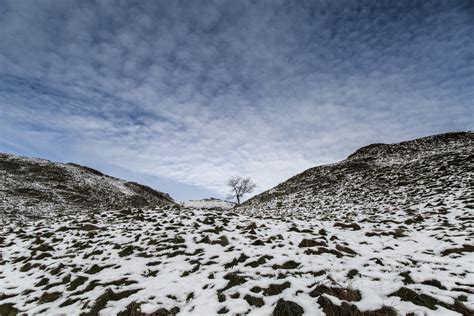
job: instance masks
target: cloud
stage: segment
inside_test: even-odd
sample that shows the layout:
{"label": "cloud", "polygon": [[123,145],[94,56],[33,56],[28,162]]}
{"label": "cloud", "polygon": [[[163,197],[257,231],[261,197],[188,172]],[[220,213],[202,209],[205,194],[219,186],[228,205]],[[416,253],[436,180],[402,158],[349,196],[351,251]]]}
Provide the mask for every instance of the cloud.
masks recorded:
{"label": "cloud", "polygon": [[309,167],[342,159],[360,146],[373,142],[393,142],[441,132],[472,129],[472,108],[474,77],[473,5],[468,1],[440,1],[358,2],[349,4],[338,1],[296,2],[278,1],[140,2],[132,4],[126,1],[45,1],[39,2],[7,1],[1,11],[0,50],[0,148],[16,152],[98,165],[107,164],[111,169],[151,176],[190,185],[223,195],[227,178],[235,174],[249,175],[264,190]]}

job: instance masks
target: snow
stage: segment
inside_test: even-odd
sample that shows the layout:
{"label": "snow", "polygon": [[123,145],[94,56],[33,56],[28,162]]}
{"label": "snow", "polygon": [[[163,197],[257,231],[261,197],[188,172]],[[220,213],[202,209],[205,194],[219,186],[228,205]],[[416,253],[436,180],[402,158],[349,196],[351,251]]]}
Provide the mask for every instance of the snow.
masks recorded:
{"label": "snow", "polygon": [[[366,236],[367,232],[392,230],[399,225],[391,222],[382,223],[379,219],[368,219],[362,214],[351,219],[361,225],[361,230],[352,230],[334,226],[339,220],[252,217],[232,211],[224,212],[216,210],[190,208],[164,209],[137,210],[127,215],[117,212],[106,212],[88,216],[69,217],[60,221],[42,221],[21,227],[13,225],[5,229],[0,290],[6,297],[1,304],[12,303],[19,310],[29,315],[44,314],[77,314],[79,310],[88,311],[107,287],[117,293],[127,290],[139,291],[118,301],[109,301],[100,315],[112,315],[124,310],[132,302],[140,302],[142,312],[150,313],[159,309],[178,307],[181,315],[213,315],[224,306],[233,314],[266,315],[271,314],[279,298],[292,301],[303,307],[306,315],[324,315],[320,305],[309,294],[314,287],[320,284],[361,290],[361,301],[351,302],[361,310],[374,310],[386,306],[393,306],[400,314],[413,312],[419,315],[457,315],[454,311],[439,306],[435,311],[389,295],[404,286],[449,304],[462,294],[467,296],[466,306],[472,309],[474,305],[474,295],[470,293],[473,282],[474,253],[439,255],[443,250],[469,243],[473,230],[460,220],[454,221],[449,228],[440,223],[435,215],[422,222],[406,225],[406,237]],[[339,250],[340,258],[333,253],[311,254],[306,251],[317,247],[300,248],[299,244],[303,239],[326,240],[325,248],[337,251],[337,246],[349,247],[358,254],[352,256]],[[217,295],[229,282],[224,278],[230,271],[246,278],[246,282],[221,292],[227,299],[221,303]],[[262,288],[290,281],[291,286],[277,295],[264,295],[250,291],[255,286]],[[470,214],[465,204],[453,205],[448,214],[449,218],[458,219]],[[128,285],[101,285],[79,294],[73,293],[84,290],[94,281],[104,284],[122,279],[136,282]],[[52,302],[39,303],[38,299],[45,292],[61,292],[60,297]],[[245,299],[245,294],[263,298],[264,307],[250,306]],[[41,245],[52,246],[51,257],[36,259],[42,252],[33,250]],[[212,242],[225,235],[230,243],[226,245],[199,242],[207,235]],[[77,276],[88,277],[87,281],[73,290],[68,289]],[[446,290],[420,283],[431,279],[437,279]],[[293,269],[277,268],[289,260],[297,262],[299,266]],[[77,228],[90,223],[100,228],[91,233]],[[270,258],[260,266],[254,267],[247,265],[263,256]],[[400,273],[408,271],[414,283],[405,285]],[[132,254],[120,257],[120,252],[127,246],[135,247]],[[48,277],[51,288],[35,285],[44,277]],[[86,272],[95,264],[106,268],[94,274]],[[243,254],[250,258],[230,266],[230,262]],[[351,269],[357,269],[359,274],[350,280],[346,273]],[[324,293],[336,304],[341,304],[341,299]],[[51,272],[60,264],[65,266],[57,275]],[[67,298],[77,298],[77,302],[64,306]],[[19,270],[27,263],[33,264],[32,268],[26,271]],[[407,215],[393,215],[393,221],[402,220]],[[84,249],[77,248],[76,242],[87,243]],[[103,252],[86,258],[84,256],[98,250]],[[319,231],[324,228],[328,236],[319,235]],[[264,241],[262,245],[253,244],[256,239]],[[72,278],[64,284],[59,284],[68,276]],[[383,265],[374,263],[377,257]],[[326,273],[315,275],[319,270]],[[230,298],[238,292],[238,297]]]}
{"label": "snow", "polygon": [[233,208],[236,205],[232,202],[221,200],[222,199],[210,198],[208,199],[194,200],[190,200],[182,202],[182,205],[186,207],[202,209],[220,208],[226,210]]}

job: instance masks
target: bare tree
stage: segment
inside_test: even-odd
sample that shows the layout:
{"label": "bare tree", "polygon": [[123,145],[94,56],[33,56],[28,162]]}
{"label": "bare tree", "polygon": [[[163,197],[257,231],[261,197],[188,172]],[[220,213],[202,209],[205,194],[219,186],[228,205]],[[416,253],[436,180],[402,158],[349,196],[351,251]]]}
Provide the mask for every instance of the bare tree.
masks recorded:
{"label": "bare tree", "polygon": [[239,205],[242,197],[247,194],[251,193],[255,189],[256,185],[250,178],[245,178],[238,176],[233,176],[235,177],[231,177],[227,182],[227,185],[230,187],[231,191],[228,197],[230,199],[235,199],[237,200],[237,204]]}

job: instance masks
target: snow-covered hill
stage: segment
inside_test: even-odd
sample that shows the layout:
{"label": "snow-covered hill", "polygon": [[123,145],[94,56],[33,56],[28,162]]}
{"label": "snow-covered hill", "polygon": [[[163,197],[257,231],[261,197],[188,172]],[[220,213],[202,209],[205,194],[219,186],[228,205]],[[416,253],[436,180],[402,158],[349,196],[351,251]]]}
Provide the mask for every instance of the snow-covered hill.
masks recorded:
{"label": "snow-covered hill", "polygon": [[474,315],[474,246],[473,133],[457,133],[440,135],[394,145],[371,145],[363,148],[340,163],[313,168],[250,200],[243,206],[225,211],[205,205],[142,207],[113,210],[107,207],[93,212],[67,212],[63,217],[10,223],[2,227],[0,238],[0,315],[28,314],[32,315],[245,315],[306,316],[328,315],[377,316],[414,315]]}
{"label": "snow-covered hill", "polygon": [[0,218],[39,217],[47,217],[56,216],[60,214],[109,209],[119,209],[127,207],[149,207],[166,205],[174,203],[170,196],[146,186],[134,182],[130,182],[105,175],[98,171],[90,168],[74,164],[63,164],[35,158],[29,158],[0,153],[0,214]]}
{"label": "snow-covered hill", "polygon": [[373,144],[360,149],[346,159],[338,163],[311,168],[291,178],[272,189],[250,199],[239,208],[243,212],[288,216],[311,217],[316,214],[329,217],[339,216],[343,213],[348,215],[361,213],[388,216],[398,212],[408,212],[420,209],[430,210],[435,206],[446,206],[450,203],[466,203],[468,207],[474,207],[473,173],[474,167],[474,132],[461,132],[437,135],[397,144]]}
{"label": "snow-covered hill", "polygon": [[234,203],[215,198],[207,198],[205,199],[195,200],[191,200],[183,202],[182,205],[186,207],[192,208],[207,209],[219,208],[220,209],[227,210],[232,208],[236,205]]}

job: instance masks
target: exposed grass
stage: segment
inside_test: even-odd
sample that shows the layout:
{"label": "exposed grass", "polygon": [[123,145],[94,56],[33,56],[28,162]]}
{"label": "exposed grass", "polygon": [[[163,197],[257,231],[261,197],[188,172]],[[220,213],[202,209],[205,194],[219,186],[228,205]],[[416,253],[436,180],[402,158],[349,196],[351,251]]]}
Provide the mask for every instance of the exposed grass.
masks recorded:
{"label": "exposed grass", "polygon": [[457,248],[450,248],[443,251],[441,253],[442,256],[446,256],[454,253],[455,254],[461,254],[465,252],[474,252],[474,245],[465,244],[463,247]]}
{"label": "exposed grass", "polygon": [[277,295],[281,294],[284,290],[291,287],[291,283],[287,281],[288,282],[286,282],[279,284],[270,284],[268,288],[264,289],[263,290],[263,294],[266,296],[270,296]]}
{"label": "exposed grass", "polygon": [[417,305],[426,307],[430,309],[435,310],[436,308],[436,304],[440,302],[436,299],[428,295],[424,294],[419,294],[412,290],[405,287],[401,288],[388,296],[396,296],[400,297],[401,300],[405,301],[409,301]]}
{"label": "exposed grass", "polygon": [[301,264],[296,262],[292,260],[290,260],[280,265],[278,265],[276,264],[271,267],[275,270],[280,269],[294,269],[298,268]]}
{"label": "exposed grass", "polygon": [[227,285],[222,289],[219,291],[221,292],[225,291],[233,287],[246,283],[246,278],[242,276],[238,275],[238,273],[234,272],[231,273],[229,273],[224,276],[224,279],[229,281],[228,282]]}
{"label": "exposed grass", "polygon": [[19,309],[15,308],[13,303],[7,303],[3,304],[0,304],[0,315],[5,316],[15,316],[21,313]]}
{"label": "exposed grass", "polygon": [[392,307],[384,306],[378,310],[368,311],[360,311],[356,305],[343,302],[339,305],[333,304],[331,300],[324,296],[320,296],[317,302],[322,308],[324,312],[327,316],[397,316],[396,312]]}
{"label": "exposed grass", "polygon": [[350,301],[360,301],[362,297],[359,290],[355,290],[347,288],[337,287],[330,287],[323,285],[319,285],[308,294],[312,297],[316,297],[320,296],[324,294],[335,296],[341,300]]}
{"label": "exposed grass", "polygon": [[246,300],[249,305],[253,306],[260,307],[264,305],[264,301],[263,298],[252,296],[247,294],[247,295],[244,296],[244,300]]}
{"label": "exposed grass", "polygon": [[60,297],[62,296],[62,292],[43,292],[43,293],[39,299],[39,303],[41,304],[43,303],[47,303],[55,301]]}
{"label": "exposed grass", "polygon": [[82,313],[81,316],[93,316],[98,315],[100,310],[102,310],[106,306],[109,301],[117,301],[124,298],[128,297],[133,294],[139,291],[140,289],[121,291],[123,292],[114,292],[110,289],[106,289],[104,293],[98,297],[96,301],[92,307],[91,307],[90,311],[86,313]]}
{"label": "exposed grass", "polygon": [[304,311],[303,308],[294,302],[281,299],[279,299],[276,305],[272,315],[275,316],[299,316],[303,315]]}
{"label": "exposed grass", "polygon": [[344,229],[361,230],[361,227],[356,223],[350,223],[348,224],[340,222],[336,222],[334,225],[334,227],[339,227]]}

